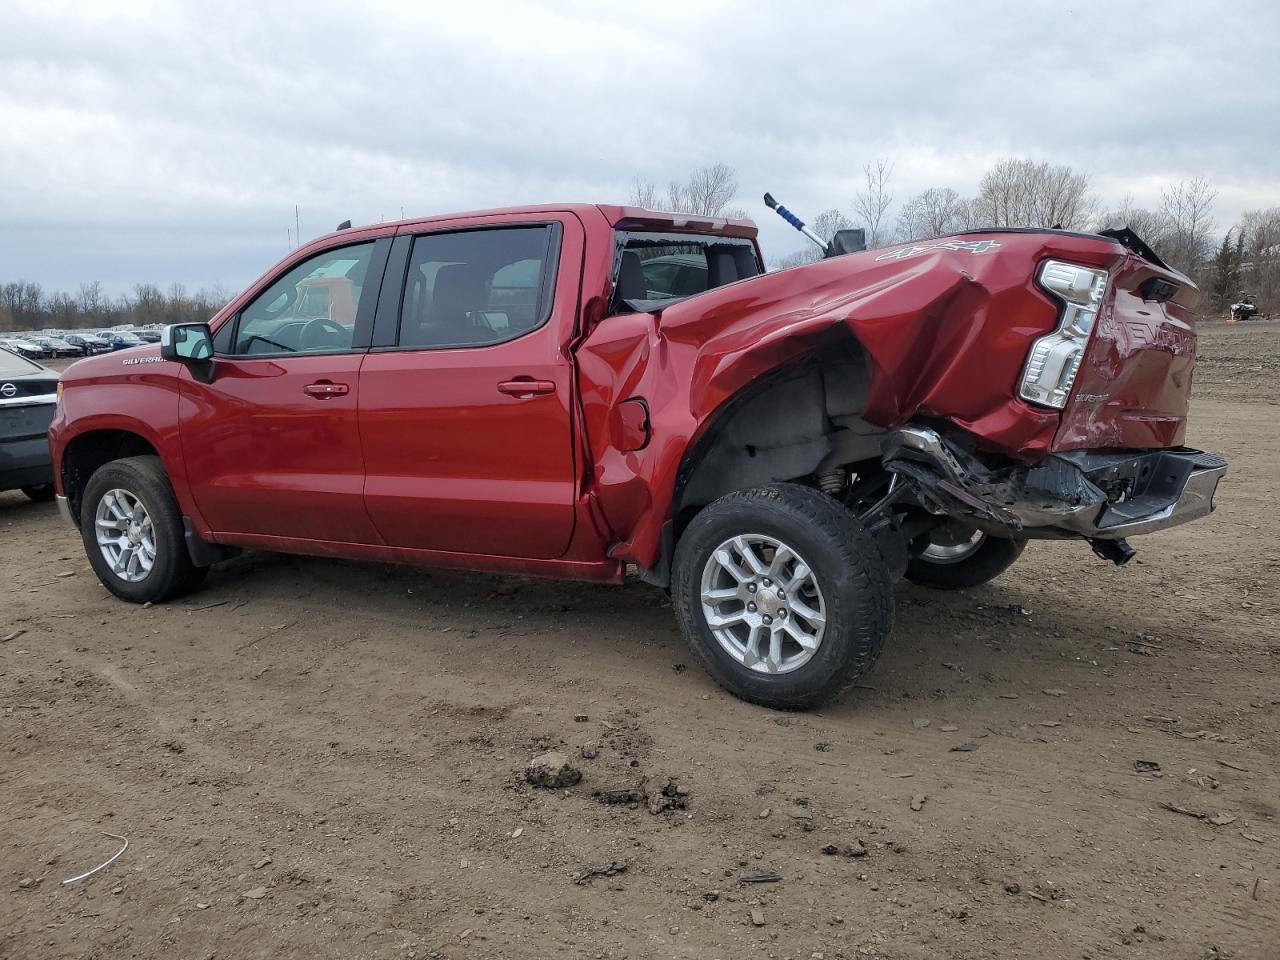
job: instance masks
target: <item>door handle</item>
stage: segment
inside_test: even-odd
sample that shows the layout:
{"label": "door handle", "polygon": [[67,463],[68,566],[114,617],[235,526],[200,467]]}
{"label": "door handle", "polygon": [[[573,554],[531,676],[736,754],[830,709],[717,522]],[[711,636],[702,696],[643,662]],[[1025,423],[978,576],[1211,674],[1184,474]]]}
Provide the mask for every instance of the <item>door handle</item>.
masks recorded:
{"label": "door handle", "polygon": [[325,380],[306,385],[303,389],[306,394],[314,398],[323,400],[346,395],[350,392],[347,384],[335,383]]}
{"label": "door handle", "polygon": [[501,382],[496,386],[500,393],[518,397],[529,397],[554,393],[557,385],[551,381],[527,379],[515,379]]}

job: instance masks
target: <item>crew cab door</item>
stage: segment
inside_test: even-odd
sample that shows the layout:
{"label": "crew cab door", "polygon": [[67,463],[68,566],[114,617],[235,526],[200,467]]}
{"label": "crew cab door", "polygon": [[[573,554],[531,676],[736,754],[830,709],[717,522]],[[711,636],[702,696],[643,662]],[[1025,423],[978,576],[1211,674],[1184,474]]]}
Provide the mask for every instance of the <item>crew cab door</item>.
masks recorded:
{"label": "crew cab door", "polygon": [[380,541],[363,503],[364,466],[358,426],[359,370],[371,335],[372,320],[391,237],[326,250],[290,267],[217,330],[211,383],[183,374],[180,425],[189,486],[200,513],[213,531],[232,540],[270,543],[253,538],[280,538],[376,544]]}
{"label": "crew cab door", "polygon": [[375,324],[373,345],[360,371],[359,419],[366,466],[365,503],[379,534],[390,545],[463,554],[555,559],[566,551],[574,525],[575,479],[571,423],[573,377],[566,346],[574,329],[583,252],[583,230],[574,216],[557,217],[518,216],[457,225],[435,224],[430,232],[396,237]]}

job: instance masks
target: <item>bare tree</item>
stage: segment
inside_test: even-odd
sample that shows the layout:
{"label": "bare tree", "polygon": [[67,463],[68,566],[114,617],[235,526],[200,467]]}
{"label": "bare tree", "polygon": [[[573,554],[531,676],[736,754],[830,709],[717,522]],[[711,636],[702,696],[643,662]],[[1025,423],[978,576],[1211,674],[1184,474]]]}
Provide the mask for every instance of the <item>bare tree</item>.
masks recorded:
{"label": "bare tree", "polygon": [[1259,307],[1269,313],[1280,312],[1280,206],[1268,209],[1245,211],[1236,227],[1242,250],[1239,281],[1240,288],[1236,293],[1246,292],[1254,296]]}
{"label": "bare tree", "polygon": [[904,202],[898,221],[898,240],[906,241],[943,236],[963,231],[969,227],[972,212],[971,203],[951,188],[935,188],[928,189]]}
{"label": "bare tree", "polygon": [[648,209],[655,209],[659,206],[658,192],[654,183],[642,178],[638,173],[634,179],[626,203],[630,206],[636,206]]}
{"label": "bare tree", "polygon": [[998,162],[982,179],[977,200],[977,218],[983,225],[1002,227],[1060,227],[1064,229],[1082,229],[1091,219],[1097,203],[1090,192],[1089,176],[1066,165],[1051,165],[1045,162],[1009,158]]}
{"label": "bare tree", "polygon": [[1209,257],[1213,247],[1213,204],[1217,194],[1203,177],[1185,180],[1165,189],[1161,196],[1161,212],[1168,222],[1169,235],[1163,255],[1170,264],[1190,274]]}
{"label": "bare tree", "polygon": [[884,157],[864,164],[864,187],[853,198],[852,204],[855,215],[865,224],[868,249],[874,249],[882,246],[888,242],[886,214],[894,199],[889,187],[893,172],[893,164]]}
{"label": "bare tree", "polygon": [[48,296],[44,304],[43,311],[49,324],[60,329],[68,329],[76,326],[79,311],[76,300],[65,292],[57,291]]}
{"label": "bare tree", "polygon": [[735,171],[725,164],[717,162],[695,170],[684,183],[670,181],[668,194],[671,210],[700,216],[717,217],[725,215],[726,208],[736,197],[738,186]]}
{"label": "bare tree", "polygon": [[101,283],[97,280],[80,284],[76,298],[81,315],[92,323],[100,322],[104,307],[104,296]]}
{"label": "bare tree", "polygon": [[1042,225],[1072,230],[1082,229],[1089,222],[1098,202],[1090,192],[1090,179],[1087,173],[1074,171],[1070,166],[1042,164],[1037,195],[1037,216]]}
{"label": "bare tree", "polygon": [[1029,193],[1027,162],[1014,159],[999,162],[982,177],[977,200],[980,217],[985,224],[991,226],[1030,226],[1032,217]]}
{"label": "bare tree", "polygon": [[136,283],[133,288],[133,313],[139,323],[146,324],[162,323],[165,318],[165,307],[166,303],[164,295],[158,286],[153,283]]}
{"label": "bare tree", "polygon": [[[739,187],[734,169],[725,164],[717,162],[694,170],[685,182],[674,180],[669,182],[665,206],[668,211],[708,217],[746,217],[746,211],[729,206],[735,198]],[[636,175],[628,195],[627,204],[658,210],[663,204],[653,182]]]}
{"label": "bare tree", "polygon": [[1150,247],[1163,255],[1170,236],[1169,221],[1162,211],[1154,211],[1136,206],[1128,194],[1117,208],[1102,213],[1096,217],[1092,229],[1099,230],[1122,226],[1126,226],[1143,239]]}
{"label": "bare tree", "polygon": [[27,281],[16,281],[4,284],[0,289],[0,304],[7,312],[15,329],[24,330],[34,329],[43,322],[42,304],[45,300],[43,290],[40,284]]}

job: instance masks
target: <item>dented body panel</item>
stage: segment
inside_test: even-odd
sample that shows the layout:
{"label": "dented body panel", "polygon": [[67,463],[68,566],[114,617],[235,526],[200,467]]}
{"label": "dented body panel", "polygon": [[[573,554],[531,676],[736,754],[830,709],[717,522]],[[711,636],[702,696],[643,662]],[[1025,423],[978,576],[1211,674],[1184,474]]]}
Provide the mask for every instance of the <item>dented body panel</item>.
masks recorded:
{"label": "dented body panel", "polygon": [[[856,343],[870,364],[870,385],[862,418],[888,431],[916,419],[949,422],[985,450],[1028,463],[1059,449],[1168,447],[1181,442],[1195,341],[1186,306],[1170,303],[1148,311],[1133,291],[1150,275],[1168,276],[1105,238],[1047,232],[993,231],[835,258],[722,287],[652,314],[614,316],[591,332],[578,351],[585,423],[596,464],[596,490],[603,512],[620,541],[613,554],[649,567],[657,560],[664,523],[671,517],[681,462],[729,401],[772,372],[810,355]],[[1038,263],[1053,257],[1115,271],[1122,285],[1098,331],[1107,338],[1088,354],[1078,391],[1115,383],[1115,402],[1102,405],[1072,402],[1067,417],[1019,399],[1018,385],[1030,341],[1054,328],[1059,308],[1033,281]],[[653,443],[644,450],[621,452],[609,444],[608,410],[618,399],[643,395],[651,410]],[[1143,400],[1150,393],[1159,407],[1153,414]],[[1134,330],[1150,329],[1144,340]]]}
{"label": "dented body panel", "polygon": [[[1112,448],[1149,449],[1180,446],[1184,440],[1196,345],[1194,322],[1200,292],[1182,277],[1129,254],[1113,274],[1110,292],[1086,352],[1052,449],[1057,450]],[[1143,298],[1141,287],[1154,278],[1180,281],[1177,298],[1163,302]]]}

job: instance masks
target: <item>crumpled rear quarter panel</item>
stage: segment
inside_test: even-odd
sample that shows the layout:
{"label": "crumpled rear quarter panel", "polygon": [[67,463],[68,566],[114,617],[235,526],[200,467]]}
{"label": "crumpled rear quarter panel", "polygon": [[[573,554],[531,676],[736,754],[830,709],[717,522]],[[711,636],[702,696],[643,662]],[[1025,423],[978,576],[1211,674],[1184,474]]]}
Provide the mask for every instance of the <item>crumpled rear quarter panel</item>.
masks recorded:
{"label": "crumpled rear quarter panel", "polygon": [[[1022,460],[1045,456],[1059,427],[1059,412],[1031,406],[1017,398],[1017,386],[1031,340],[1056,326],[1057,306],[1033,284],[1038,262],[1051,255],[1109,268],[1121,259],[1120,247],[1106,240],[1036,233],[986,234],[840,257],[731,284],[675,304],[658,314],[612,316],[599,322],[577,349],[584,422],[594,464],[593,482],[600,507],[618,541],[612,555],[650,567],[657,560],[662,527],[671,514],[678,470],[686,450],[707,430],[728,401],[762,377],[802,357],[858,343],[870,363],[872,378],[864,419],[890,430],[917,417],[946,419],[971,432],[979,444]],[[653,441],[641,451],[619,451],[610,444],[617,401],[642,396],[649,405]]]}

